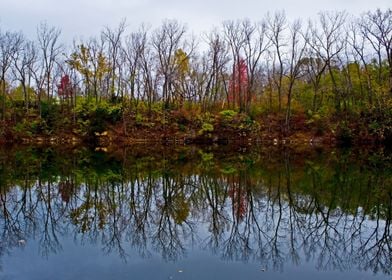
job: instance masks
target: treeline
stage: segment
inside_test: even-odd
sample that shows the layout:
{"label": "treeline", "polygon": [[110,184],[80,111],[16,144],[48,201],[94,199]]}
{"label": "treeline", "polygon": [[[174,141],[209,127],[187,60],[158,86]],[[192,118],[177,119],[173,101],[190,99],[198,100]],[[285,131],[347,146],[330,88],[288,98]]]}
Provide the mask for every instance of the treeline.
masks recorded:
{"label": "treeline", "polygon": [[289,21],[283,12],[268,14],[258,22],[248,20],[226,21],[220,26],[198,37],[188,34],[186,26],[175,20],[166,20],[155,30],[142,24],[137,31],[127,32],[127,25],[124,20],[115,28],[104,27],[99,36],[84,40],[75,40],[72,47],[66,47],[60,41],[61,30],[43,23],[38,27],[35,41],[28,40],[22,33],[0,30],[0,95],[2,128],[0,132],[4,134],[5,126],[10,123],[22,130],[21,122],[31,123],[30,119],[39,120],[38,126],[52,127],[56,122],[59,127],[65,127],[68,123],[79,126],[97,116],[97,122],[124,122],[124,131],[130,120],[142,122],[160,110],[166,113],[175,110],[196,111],[199,115],[229,109],[246,115],[253,120],[271,120],[271,116],[276,117],[280,133],[289,134],[293,116],[305,116],[306,124],[316,126],[318,131],[339,129],[350,138],[350,122],[361,120],[368,130],[382,138],[391,134],[392,118],[392,9],[366,12],[359,17],[353,17],[344,12],[320,12],[316,20],[303,21],[297,20]]}

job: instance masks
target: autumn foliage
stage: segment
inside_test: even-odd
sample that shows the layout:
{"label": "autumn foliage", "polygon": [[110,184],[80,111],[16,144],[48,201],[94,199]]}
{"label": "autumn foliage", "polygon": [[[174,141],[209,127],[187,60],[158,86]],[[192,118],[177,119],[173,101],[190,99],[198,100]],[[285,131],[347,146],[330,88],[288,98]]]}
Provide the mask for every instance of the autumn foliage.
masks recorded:
{"label": "autumn foliage", "polygon": [[58,91],[58,95],[63,98],[68,98],[72,97],[73,92],[72,85],[70,81],[70,79],[68,75],[64,75],[61,79],[60,82],[61,83],[57,85]]}
{"label": "autumn foliage", "polygon": [[241,108],[246,102],[247,93],[248,89],[248,82],[247,67],[246,63],[244,59],[240,59],[238,63],[233,65],[233,72],[230,79],[229,83],[229,87],[228,102],[232,104]]}

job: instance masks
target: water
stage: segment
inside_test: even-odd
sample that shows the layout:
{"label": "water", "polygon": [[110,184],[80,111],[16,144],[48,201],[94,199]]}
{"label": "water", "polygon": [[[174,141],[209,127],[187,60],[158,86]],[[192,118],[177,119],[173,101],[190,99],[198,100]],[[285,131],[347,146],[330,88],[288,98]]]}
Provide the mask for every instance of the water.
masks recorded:
{"label": "water", "polygon": [[188,147],[138,146],[126,149],[103,152],[82,148],[71,150],[48,148],[19,147],[0,151],[0,279],[280,279],[390,279],[392,270],[392,170],[390,155],[381,149],[370,151],[313,150],[309,149],[298,151],[286,149],[217,147]]}

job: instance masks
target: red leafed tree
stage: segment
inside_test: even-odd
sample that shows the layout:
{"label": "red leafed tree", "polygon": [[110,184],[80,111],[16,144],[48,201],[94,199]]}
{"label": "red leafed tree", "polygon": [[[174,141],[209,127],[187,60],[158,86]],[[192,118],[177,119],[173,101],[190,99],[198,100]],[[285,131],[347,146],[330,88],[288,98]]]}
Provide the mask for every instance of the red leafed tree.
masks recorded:
{"label": "red leafed tree", "polygon": [[234,105],[239,106],[240,110],[243,110],[246,103],[246,99],[248,88],[248,76],[247,65],[244,59],[240,59],[238,63],[234,64],[233,68],[233,72],[230,79],[229,83],[229,87],[228,102]]}
{"label": "red leafed tree", "polygon": [[246,199],[246,194],[242,188],[233,184],[229,189],[228,194],[230,197],[232,201],[233,212],[235,216],[235,218],[239,220],[239,221],[243,219],[245,215],[248,208],[247,200]]}
{"label": "red leafed tree", "polygon": [[74,187],[73,189],[73,184],[69,181],[68,180],[66,181],[59,182],[58,186],[59,192],[61,196],[62,201],[66,203],[69,203],[71,196],[72,198]]}
{"label": "red leafed tree", "polygon": [[58,89],[58,95],[63,98],[65,99],[71,97],[72,97],[73,92],[73,88],[69,77],[68,75],[64,75],[61,79],[60,82],[61,83],[57,85]]}

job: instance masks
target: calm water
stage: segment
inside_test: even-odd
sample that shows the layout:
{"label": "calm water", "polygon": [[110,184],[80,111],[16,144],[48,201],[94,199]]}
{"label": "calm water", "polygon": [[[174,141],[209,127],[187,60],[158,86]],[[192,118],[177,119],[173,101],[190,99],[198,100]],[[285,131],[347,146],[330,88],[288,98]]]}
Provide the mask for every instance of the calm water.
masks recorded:
{"label": "calm water", "polygon": [[117,151],[92,151],[86,148],[68,150],[19,147],[0,150],[0,279],[319,279],[391,279],[392,265],[392,171],[391,156],[383,150],[368,151],[312,150],[298,152],[266,148],[249,149],[228,147],[212,148],[181,147],[177,148],[140,146]]}

